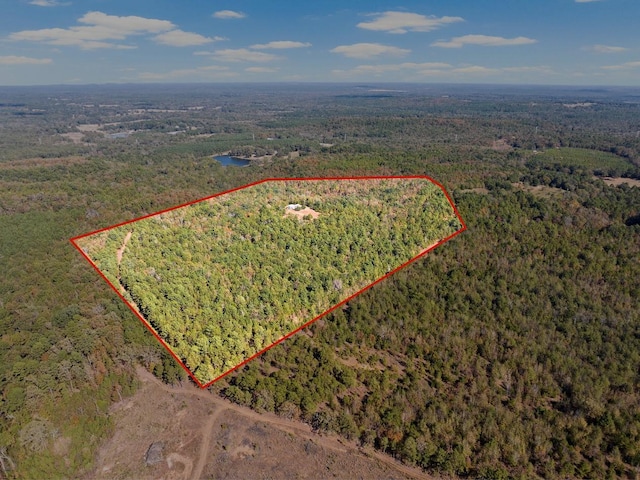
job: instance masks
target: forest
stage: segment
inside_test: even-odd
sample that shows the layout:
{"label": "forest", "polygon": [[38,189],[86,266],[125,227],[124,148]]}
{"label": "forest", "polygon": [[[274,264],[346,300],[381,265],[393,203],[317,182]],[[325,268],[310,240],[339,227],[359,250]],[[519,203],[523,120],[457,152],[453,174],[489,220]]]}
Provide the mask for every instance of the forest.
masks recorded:
{"label": "forest", "polygon": [[207,384],[416,256],[429,247],[459,232],[462,226],[443,190],[426,178],[292,181],[268,181],[81,238],[76,241],[82,250],[172,350],[202,385]]}
{"label": "forest", "polygon": [[[433,473],[470,478],[636,478],[640,473],[640,158],[640,92],[632,89],[588,90],[546,87],[403,86],[403,92],[380,96],[361,85],[309,86],[113,86],[98,87],[0,88],[0,423],[0,478],[80,478],[91,469],[97,447],[114,432],[108,408],[138,390],[135,367],[140,364],[168,383],[190,381],[175,361],[70,243],[68,239],[266,178],[335,176],[428,175],[448,188],[468,230],[214,384],[208,391],[252,408],[307,422],[318,432],[335,432]],[[225,151],[273,148],[270,138],[282,143],[283,152],[300,152],[297,158],[279,155],[243,168],[223,167],[211,157]],[[126,131],[122,139],[107,135]]]}

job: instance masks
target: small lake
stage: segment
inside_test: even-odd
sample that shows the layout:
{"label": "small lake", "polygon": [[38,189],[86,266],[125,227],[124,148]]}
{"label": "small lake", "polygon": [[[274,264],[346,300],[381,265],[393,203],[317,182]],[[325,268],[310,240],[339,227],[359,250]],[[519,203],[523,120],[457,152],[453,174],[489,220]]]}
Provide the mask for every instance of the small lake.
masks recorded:
{"label": "small lake", "polygon": [[214,159],[218,161],[222,166],[248,166],[251,162],[248,160],[238,158],[227,155],[221,155],[217,156],[214,156]]}

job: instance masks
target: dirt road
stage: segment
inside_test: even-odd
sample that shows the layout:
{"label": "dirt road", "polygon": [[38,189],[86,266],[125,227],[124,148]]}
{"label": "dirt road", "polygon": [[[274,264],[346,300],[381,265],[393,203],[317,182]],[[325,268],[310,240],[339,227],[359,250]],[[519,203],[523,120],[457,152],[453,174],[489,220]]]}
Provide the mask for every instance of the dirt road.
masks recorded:
{"label": "dirt road", "polygon": [[[338,437],[325,436],[316,434],[309,425],[304,423],[288,420],[271,413],[259,413],[247,407],[242,406],[223,399],[205,390],[200,389],[190,384],[186,384],[181,386],[170,386],[163,383],[149,372],[140,366],[137,371],[140,378],[143,382],[153,382],[160,388],[168,393],[175,394],[177,393],[200,397],[206,400],[217,407],[218,414],[224,410],[230,410],[252,420],[269,424],[287,432],[298,435],[302,435],[306,438],[313,438],[315,442],[325,447],[338,452],[344,453],[348,450],[343,446],[343,440]],[[206,424],[204,428],[208,428]]]}
{"label": "dirt road", "polygon": [[203,399],[216,407],[215,411],[208,418],[201,431],[202,441],[196,463],[191,474],[192,479],[199,479],[207,463],[211,444],[211,438],[219,415],[225,411],[232,411],[246,418],[269,425],[283,431],[312,441],[316,444],[333,451],[368,458],[372,458],[411,478],[426,480],[432,480],[436,478],[427,474],[420,469],[403,464],[384,454],[371,449],[363,449],[355,443],[332,434],[322,435],[313,432],[309,425],[299,422],[285,419],[269,413],[262,414],[245,407],[227,401],[209,392],[188,384],[180,386],[169,386],[161,382],[144,368],[139,367],[137,371],[142,383],[152,382],[158,388],[173,395],[186,395]]}
{"label": "dirt road", "polygon": [[[191,476],[192,480],[196,480],[200,479],[208,457],[208,452],[210,451],[211,439],[216,421],[222,412],[227,409],[218,408],[209,417],[202,430],[202,442],[199,450],[199,454],[196,465]],[[188,474],[184,476],[188,479]]]}

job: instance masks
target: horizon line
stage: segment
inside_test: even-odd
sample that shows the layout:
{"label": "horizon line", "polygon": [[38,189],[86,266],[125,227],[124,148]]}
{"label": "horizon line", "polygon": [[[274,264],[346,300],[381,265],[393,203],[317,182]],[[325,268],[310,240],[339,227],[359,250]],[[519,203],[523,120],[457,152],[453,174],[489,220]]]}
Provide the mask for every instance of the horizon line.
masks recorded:
{"label": "horizon line", "polygon": [[548,88],[574,88],[578,89],[593,88],[619,88],[640,90],[640,86],[636,85],[600,84],[568,84],[560,83],[556,84],[540,83],[512,83],[432,82],[386,81],[316,81],[283,80],[279,81],[208,82],[140,82],[66,83],[36,84],[0,84],[0,88],[27,88],[50,87],[97,87],[120,86],[199,86],[214,85],[237,86],[251,86],[262,85],[266,86],[289,85],[296,85],[357,86],[366,87],[384,85],[425,86],[476,87],[525,87]]}

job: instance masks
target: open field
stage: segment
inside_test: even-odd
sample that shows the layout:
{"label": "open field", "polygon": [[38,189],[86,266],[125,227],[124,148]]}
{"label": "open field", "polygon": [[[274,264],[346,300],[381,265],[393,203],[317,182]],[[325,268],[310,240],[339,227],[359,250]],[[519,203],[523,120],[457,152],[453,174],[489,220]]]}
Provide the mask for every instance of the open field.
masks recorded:
{"label": "open field", "polygon": [[632,167],[631,163],[623,158],[612,153],[586,149],[562,147],[551,149],[536,153],[530,160],[531,164],[552,167],[556,166],[563,167],[581,167],[593,171],[607,171],[610,169],[619,169],[623,171]]}
{"label": "open field", "polygon": [[640,187],[640,180],[636,179],[620,177],[610,178],[612,177],[603,177],[600,179],[608,185],[613,186],[627,185],[631,187]]}

